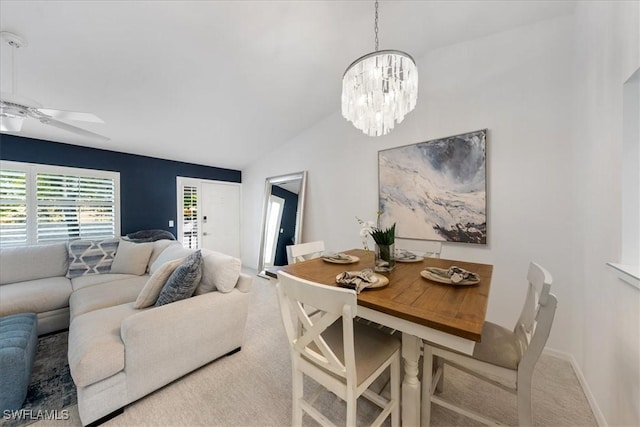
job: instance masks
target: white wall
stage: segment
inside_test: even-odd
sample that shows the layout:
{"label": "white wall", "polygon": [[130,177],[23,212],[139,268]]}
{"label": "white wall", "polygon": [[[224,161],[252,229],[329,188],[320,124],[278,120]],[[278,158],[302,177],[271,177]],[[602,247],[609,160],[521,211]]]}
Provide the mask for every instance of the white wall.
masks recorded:
{"label": "white wall", "polygon": [[581,2],[576,16],[567,16],[434,51],[419,59],[420,91],[417,108],[388,137],[366,138],[341,117],[339,110],[340,81],[336,81],[336,112],[243,171],[244,209],[244,264],[256,268],[264,181],[267,176],[309,170],[303,241],[323,239],[329,249],[340,250],[360,246],[359,227],[354,216],[373,220],[377,209],[377,150],[488,128],[488,246],[445,244],[442,257],[492,263],[495,268],[487,319],[506,325],[514,324],[524,296],[525,274],[529,260],[538,261],[552,272],[559,306],[548,346],[572,355],[584,373],[588,385],[602,411],[602,415],[610,425],[640,425],[638,412],[640,360],[638,356],[639,314],[638,293],[619,281],[604,265],[620,256],[620,237],[621,83],[638,65],[638,2]]}
{"label": "white wall", "polygon": [[576,274],[574,279],[575,297],[571,305],[575,317],[572,328],[577,339],[570,351],[576,359],[607,423],[613,426],[640,426],[640,291],[620,281],[606,262],[621,262],[622,174],[622,94],[623,84],[640,65],[640,7],[638,2],[615,3],[593,2],[580,5],[576,11],[574,105],[575,117],[574,172],[575,215],[574,264]]}
{"label": "white wall", "polygon": [[[572,221],[571,184],[569,169],[571,152],[571,48],[574,20],[568,16],[438,50],[418,60],[420,87],[418,105],[395,130],[385,137],[371,138],[364,135],[343,119],[339,111],[340,80],[336,80],[336,112],[243,172],[245,219],[244,261],[253,268],[257,263],[260,215],[264,179],[268,176],[308,169],[307,196],[303,234],[303,241],[323,239],[328,249],[342,250],[360,246],[359,226],[355,218],[375,219],[377,208],[377,156],[379,150],[487,128],[488,174],[488,246],[444,245],[443,257],[476,261],[494,264],[494,277],[488,315],[490,320],[506,324],[515,323],[524,295],[526,269],[530,260],[536,260],[553,272],[556,280],[555,292],[561,301],[571,300],[569,257]],[[551,339],[554,347],[569,351],[569,311],[560,309]]]}

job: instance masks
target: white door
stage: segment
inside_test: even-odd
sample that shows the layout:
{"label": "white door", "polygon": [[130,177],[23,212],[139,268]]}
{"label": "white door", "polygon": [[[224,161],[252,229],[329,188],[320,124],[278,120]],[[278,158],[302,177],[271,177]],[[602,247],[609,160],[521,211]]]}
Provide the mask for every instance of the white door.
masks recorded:
{"label": "white door", "polygon": [[236,257],[240,258],[240,218],[241,184],[215,181],[209,181],[189,178],[177,177],[178,201],[178,238],[185,247],[194,248],[204,248],[227,254]]}
{"label": "white door", "polygon": [[240,188],[239,184],[202,182],[202,191],[201,219],[202,225],[202,243],[201,247],[240,258]]}

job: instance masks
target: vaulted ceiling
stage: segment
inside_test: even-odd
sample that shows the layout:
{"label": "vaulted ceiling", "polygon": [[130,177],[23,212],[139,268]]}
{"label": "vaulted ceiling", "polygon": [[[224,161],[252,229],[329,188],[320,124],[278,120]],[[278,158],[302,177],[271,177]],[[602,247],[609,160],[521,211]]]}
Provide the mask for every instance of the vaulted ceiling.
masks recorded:
{"label": "vaulted ceiling", "polygon": [[[373,50],[373,1],[24,1],[4,0],[0,1],[0,29],[21,35],[29,44],[16,53],[17,94],[34,99],[47,108],[91,112],[105,120],[104,124],[69,122],[110,138],[106,143],[82,137],[27,119],[19,135],[36,138],[208,165],[241,169],[327,116],[340,110],[341,78],[346,67],[358,57]],[[573,2],[555,1],[381,1],[379,11],[380,48],[401,49],[419,59],[432,50],[572,12]],[[11,48],[2,44],[2,92],[11,91]]]}

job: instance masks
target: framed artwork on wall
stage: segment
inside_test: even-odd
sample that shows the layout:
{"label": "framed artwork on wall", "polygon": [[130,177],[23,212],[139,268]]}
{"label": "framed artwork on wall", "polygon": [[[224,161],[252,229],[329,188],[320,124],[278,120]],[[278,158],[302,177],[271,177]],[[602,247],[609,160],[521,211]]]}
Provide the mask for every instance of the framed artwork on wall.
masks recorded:
{"label": "framed artwork on wall", "polygon": [[487,210],[486,183],[486,129],[453,136],[379,151],[379,194],[380,224],[385,228],[396,222],[396,236],[400,238],[481,244],[487,244],[486,214]]}

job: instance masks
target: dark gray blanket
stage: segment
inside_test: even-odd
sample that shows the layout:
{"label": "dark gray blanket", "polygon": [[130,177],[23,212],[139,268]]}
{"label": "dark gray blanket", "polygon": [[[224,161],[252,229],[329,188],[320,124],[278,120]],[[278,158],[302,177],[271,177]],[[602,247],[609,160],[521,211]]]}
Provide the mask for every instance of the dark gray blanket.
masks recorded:
{"label": "dark gray blanket", "polygon": [[132,233],[126,235],[127,240],[137,243],[150,242],[163,239],[172,240],[176,240],[175,236],[171,232],[164,230],[143,230]]}

